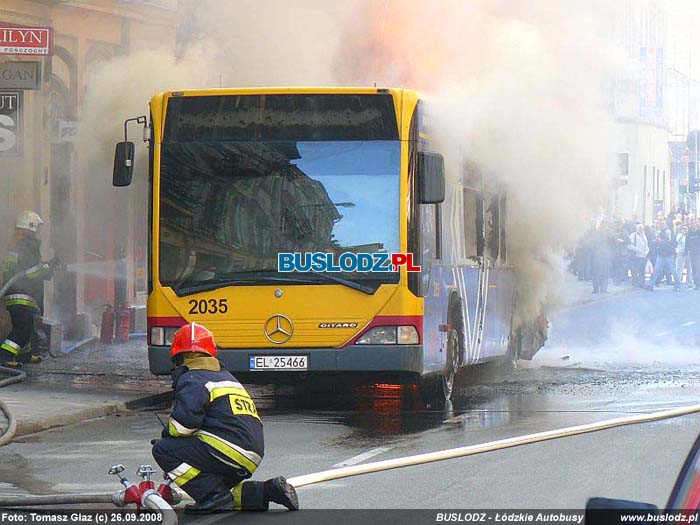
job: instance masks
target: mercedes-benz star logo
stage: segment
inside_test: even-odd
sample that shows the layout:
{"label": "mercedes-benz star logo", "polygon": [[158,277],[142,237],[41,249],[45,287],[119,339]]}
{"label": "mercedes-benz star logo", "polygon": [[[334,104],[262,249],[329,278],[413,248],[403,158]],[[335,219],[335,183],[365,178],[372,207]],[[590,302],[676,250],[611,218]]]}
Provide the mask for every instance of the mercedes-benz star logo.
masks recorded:
{"label": "mercedes-benz star logo", "polygon": [[291,338],[294,331],[294,326],[291,320],[287,317],[281,314],[278,314],[271,317],[265,322],[264,331],[266,337],[272,344],[282,344],[286,342]]}

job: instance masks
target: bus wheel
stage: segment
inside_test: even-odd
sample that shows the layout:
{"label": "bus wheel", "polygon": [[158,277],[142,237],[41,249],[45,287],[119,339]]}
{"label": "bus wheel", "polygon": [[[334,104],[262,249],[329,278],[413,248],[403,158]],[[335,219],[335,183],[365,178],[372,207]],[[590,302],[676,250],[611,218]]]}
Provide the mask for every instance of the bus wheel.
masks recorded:
{"label": "bus wheel", "polygon": [[454,387],[458,366],[458,336],[456,330],[450,330],[447,343],[447,360],[445,368],[442,372],[428,375],[422,378],[420,385],[420,391],[425,404],[438,409],[442,409],[448,401],[450,401],[453,395]]}
{"label": "bus wheel", "polygon": [[441,384],[443,396],[445,401],[452,399],[456,377],[459,364],[459,338],[457,330],[452,329],[448,335],[447,348],[447,360],[445,369],[441,375]]}

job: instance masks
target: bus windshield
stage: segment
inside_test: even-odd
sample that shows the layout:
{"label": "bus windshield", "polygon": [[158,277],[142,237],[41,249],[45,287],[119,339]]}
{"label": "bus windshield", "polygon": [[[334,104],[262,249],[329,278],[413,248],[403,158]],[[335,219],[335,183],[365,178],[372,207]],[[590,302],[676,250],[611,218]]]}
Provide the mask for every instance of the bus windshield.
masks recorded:
{"label": "bus windshield", "polygon": [[[399,252],[399,205],[400,141],[387,141],[214,142],[163,143],[161,154],[160,208],[160,282],[177,290],[207,284],[255,284],[276,283],[268,278],[277,274],[278,252],[322,252],[339,254],[345,252]],[[397,282],[395,273],[357,273],[342,273],[343,279]]]}

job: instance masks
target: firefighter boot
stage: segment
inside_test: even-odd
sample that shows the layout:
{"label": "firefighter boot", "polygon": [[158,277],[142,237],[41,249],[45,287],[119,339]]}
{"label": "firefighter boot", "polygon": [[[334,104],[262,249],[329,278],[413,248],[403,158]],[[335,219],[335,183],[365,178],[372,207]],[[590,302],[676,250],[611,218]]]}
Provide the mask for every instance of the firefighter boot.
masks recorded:
{"label": "firefighter boot", "polygon": [[294,511],[299,510],[299,506],[298,497],[295,488],[287,482],[285,478],[280,476],[266,481],[264,483],[264,497],[267,502],[273,502],[284,506],[290,511]]}
{"label": "firefighter boot", "polygon": [[41,356],[34,355],[29,352],[20,352],[17,357],[17,361],[21,363],[30,364],[39,364],[42,360]]}
{"label": "firefighter boot", "polygon": [[4,349],[0,348],[0,366],[17,369],[22,369],[22,363],[18,362],[15,355]]}

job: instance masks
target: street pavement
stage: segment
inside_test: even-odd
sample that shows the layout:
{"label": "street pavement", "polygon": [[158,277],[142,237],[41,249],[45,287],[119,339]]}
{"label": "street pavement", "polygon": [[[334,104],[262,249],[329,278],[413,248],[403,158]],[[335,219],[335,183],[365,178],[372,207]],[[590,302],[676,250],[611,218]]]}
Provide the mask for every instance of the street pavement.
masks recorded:
{"label": "street pavement", "polygon": [[[424,409],[415,391],[408,388],[364,388],[347,392],[298,392],[288,388],[252,388],[265,424],[266,457],[255,477],[261,479],[280,474],[290,477],[328,469],[451,448],[623,416],[698,403],[700,387],[700,292],[685,290],[678,292],[662,287],[653,292],[632,289],[595,298],[594,302],[573,301],[551,316],[551,338],[534,360],[508,375],[495,365],[478,367],[460,378],[456,399],[444,412]],[[693,415],[647,424],[631,426],[474,456],[312,485],[299,490],[302,507],[321,509],[437,508],[581,508],[589,496],[624,498],[664,505],[682,463],[697,434],[700,416]],[[149,440],[161,433],[159,424],[151,412],[129,412],[22,437],[0,451],[0,495],[96,492],[119,490],[119,484],[105,473],[112,463],[125,463],[131,478],[140,463],[151,463]],[[284,515],[255,516],[256,521],[278,519]]]}
{"label": "street pavement", "polygon": [[[0,398],[12,412],[17,420],[16,436],[21,436],[56,427],[70,425],[94,418],[128,411],[127,404],[144,397],[144,392],[134,392],[98,389],[93,387],[82,388],[40,384],[20,384],[9,385],[0,390]],[[8,427],[0,414],[0,434]]]}

